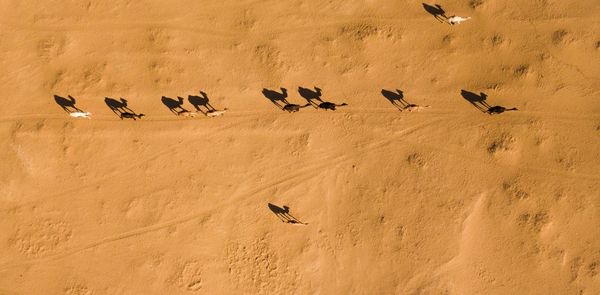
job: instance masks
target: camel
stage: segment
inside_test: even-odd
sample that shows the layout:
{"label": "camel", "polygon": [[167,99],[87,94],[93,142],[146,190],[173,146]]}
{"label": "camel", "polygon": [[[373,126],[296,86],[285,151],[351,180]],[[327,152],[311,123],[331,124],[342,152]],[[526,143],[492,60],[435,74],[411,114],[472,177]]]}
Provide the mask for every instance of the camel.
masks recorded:
{"label": "camel", "polygon": [[319,107],[319,108],[327,110],[331,110],[335,111],[336,109],[336,107],[347,106],[347,103],[337,104],[330,102],[323,102],[317,106]]}
{"label": "camel", "polygon": [[448,20],[449,24],[454,25],[459,24],[464,21],[471,19],[471,17],[464,17],[456,16],[452,16],[448,18]]}
{"label": "camel", "polygon": [[262,92],[265,97],[267,98],[278,107],[283,107],[278,103],[279,101],[285,104],[289,104],[289,103],[286,99],[288,96],[287,89],[285,88],[279,88],[281,89],[281,93],[277,92],[278,91],[271,90],[264,88]]}
{"label": "camel", "polygon": [[84,118],[91,119],[91,115],[93,115],[89,112],[78,111],[74,112],[69,113],[70,116],[76,118]]}
{"label": "camel", "polygon": [[491,115],[496,114],[500,114],[506,111],[515,111],[519,110],[515,107],[508,109],[502,106],[493,106],[489,108],[486,113],[487,113]]}
{"label": "camel", "polygon": [[140,119],[144,116],[146,115],[142,114],[138,114],[127,112],[122,112],[120,115],[121,120],[125,119],[124,118],[136,120],[136,118]]}
{"label": "camel", "polygon": [[282,109],[290,113],[294,112],[298,112],[301,108],[307,107],[311,105],[312,104],[308,103],[302,106],[295,104],[286,104]]}
{"label": "camel", "polygon": [[428,105],[422,106],[414,104],[409,104],[402,109],[410,112],[423,110],[423,109],[431,107]]}
{"label": "camel", "polygon": [[220,110],[214,110],[214,109],[207,112],[205,115],[209,117],[217,117],[223,115],[227,110],[227,108],[223,108],[225,109],[218,111]]}
{"label": "camel", "polygon": [[192,117],[192,118],[196,116],[198,114],[195,112],[191,112],[187,110],[184,109],[180,111],[177,111],[177,116],[188,117]]}

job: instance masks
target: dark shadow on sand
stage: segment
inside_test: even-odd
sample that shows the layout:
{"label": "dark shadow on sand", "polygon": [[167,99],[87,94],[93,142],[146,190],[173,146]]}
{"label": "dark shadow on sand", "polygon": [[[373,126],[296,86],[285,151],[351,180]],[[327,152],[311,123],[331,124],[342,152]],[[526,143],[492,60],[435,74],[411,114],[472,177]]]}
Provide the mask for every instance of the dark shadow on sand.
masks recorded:
{"label": "dark shadow on sand", "polygon": [[282,110],[285,104],[286,105],[290,103],[287,100],[288,95],[287,90],[286,88],[280,88],[281,92],[274,90],[264,88],[261,93],[275,105]]}
{"label": "dark shadow on sand", "polygon": [[55,102],[66,112],[68,113],[79,112],[85,112],[76,106],[75,107],[76,101],[76,99],[70,95],[68,95],[68,99],[57,95],[54,95]]}
{"label": "dark shadow on sand", "polygon": [[304,223],[299,220],[290,214],[290,208],[287,206],[283,206],[283,208],[280,207],[270,203],[268,203],[268,207],[282,222],[286,223],[299,224],[306,225],[309,223]]}

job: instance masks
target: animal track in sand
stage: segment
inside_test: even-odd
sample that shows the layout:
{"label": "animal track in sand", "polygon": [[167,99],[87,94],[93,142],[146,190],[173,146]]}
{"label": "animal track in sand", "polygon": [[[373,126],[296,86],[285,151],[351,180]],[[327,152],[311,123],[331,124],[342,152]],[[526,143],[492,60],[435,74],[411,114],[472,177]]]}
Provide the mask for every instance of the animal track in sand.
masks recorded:
{"label": "animal track in sand", "polygon": [[72,237],[72,229],[64,222],[45,219],[47,220],[37,220],[28,224],[24,224],[19,226],[14,234],[9,240],[9,244],[23,254],[35,257],[44,255],[57,249],[65,245]]}
{"label": "animal track in sand", "polygon": [[64,294],[67,295],[91,295],[95,293],[86,286],[82,284],[73,284],[68,287],[64,288]]}
{"label": "animal track in sand", "polygon": [[353,41],[362,41],[369,37],[378,33],[379,29],[375,26],[370,24],[363,23],[361,24],[356,24],[346,25],[342,26],[339,30],[340,35],[344,37]]}
{"label": "animal track in sand", "polygon": [[577,153],[576,150],[571,150],[565,154],[564,152],[559,155],[556,160],[558,164],[559,164],[567,170],[569,171],[573,171],[576,167],[576,162],[577,162],[575,158]]}
{"label": "animal track in sand", "polygon": [[197,261],[190,261],[179,266],[173,276],[168,280],[173,284],[182,289],[187,291],[191,291],[195,292],[200,290],[202,287],[201,264]]}
{"label": "animal track in sand", "polygon": [[514,77],[519,78],[521,78],[526,75],[529,71],[529,65],[518,65],[513,71]]}
{"label": "animal track in sand", "polygon": [[451,34],[447,34],[449,35],[445,35],[442,39],[442,44],[447,45],[451,44],[454,39],[454,36]]}
{"label": "animal track in sand", "polygon": [[594,277],[598,274],[599,264],[597,261],[592,261],[594,262],[589,263],[587,267],[587,272],[590,277]]}
{"label": "animal track in sand", "polygon": [[250,244],[230,243],[226,249],[226,255],[229,268],[230,279],[236,284],[239,289],[244,290],[250,293],[271,294],[277,293],[282,294],[293,292],[295,285],[295,276],[291,275],[287,267],[270,248],[264,239],[259,239]]}
{"label": "animal track in sand", "polygon": [[513,149],[514,143],[516,142],[515,138],[511,135],[507,133],[502,133],[491,141],[488,145],[487,150],[489,154],[494,155],[498,153],[499,152],[509,151]]}
{"label": "animal track in sand", "polygon": [[50,60],[59,56],[63,54],[65,50],[66,39],[62,38],[54,37],[49,37],[39,41],[37,47],[39,57],[46,61]]}
{"label": "animal track in sand", "polygon": [[280,53],[279,49],[271,45],[265,44],[255,46],[254,51],[253,59],[257,61],[260,64],[267,69],[269,73],[277,72],[280,68],[282,63],[280,59]]}
{"label": "animal track in sand", "polygon": [[82,70],[82,81],[84,82],[83,89],[85,89],[91,86],[95,86],[99,84],[103,79],[103,74],[106,67],[106,63],[99,63],[97,64],[93,64],[84,66]]}
{"label": "animal track in sand", "polygon": [[484,0],[470,0],[469,2],[469,6],[473,9],[475,9],[484,4],[485,3]]}
{"label": "animal track in sand", "polygon": [[495,34],[495,35],[490,38],[492,39],[490,39],[493,46],[497,46],[500,45],[505,42],[505,40],[503,36],[499,34]]}
{"label": "animal track in sand", "polygon": [[565,39],[568,35],[569,34],[567,31],[563,30],[558,30],[554,32],[553,31],[551,38],[552,42],[554,45],[558,45],[565,42],[566,41]]}
{"label": "animal track in sand", "polygon": [[422,155],[418,153],[412,153],[407,156],[407,161],[409,164],[418,168],[423,168],[426,166],[426,162]]}
{"label": "animal track in sand", "polygon": [[530,228],[536,232],[539,233],[542,227],[549,222],[549,218],[546,212],[541,211],[534,214],[527,213],[520,214],[517,219],[517,223],[522,227]]}
{"label": "animal track in sand", "polygon": [[511,180],[505,181],[502,185],[502,189],[511,196],[521,200],[525,199],[529,197],[529,193],[523,189],[519,179],[513,179]]}
{"label": "animal track in sand", "polygon": [[157,28],[151,28],[146,31],[146,43],[145,48],[151,51],[160,52],[167,52],[169,45],[173,38],[173,37],[169,35],[167,29]]}

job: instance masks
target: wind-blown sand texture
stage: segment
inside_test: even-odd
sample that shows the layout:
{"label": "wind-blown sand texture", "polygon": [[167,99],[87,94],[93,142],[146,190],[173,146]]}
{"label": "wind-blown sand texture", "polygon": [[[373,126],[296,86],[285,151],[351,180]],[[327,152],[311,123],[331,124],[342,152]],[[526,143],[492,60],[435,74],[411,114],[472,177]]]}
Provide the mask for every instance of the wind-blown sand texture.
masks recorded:
{"label": "wind-blown sand texture", "polygon": [[[455,27],[439,21],[417,1],[377,0],[195,1],[72,1],[63,0],[1,1],[0,16],[0,85],[2,100],[0,111],[0,294],[600,294],[600,7],[597,0],[467,0],[438,2],[447,14],[473,18]],[[263,89],[281,92],[286,87],[288,103],[306,105],[297,88],[322,89],[322,100],[349,104],[331,112],[308,106],[293,114],[283,111],[263,95]],[[461,89],[476,96],[485,92],[489,106],[517,107],[519,111],[488,116],[464,98]],[[94,113],[91,120],[70,118],[57,102],[68,104],[70,94],[79,110]],[[401,111],[393,103],[398,88],[407,103],[432,106],[418,112]],[[165,95],[167,105],[184,98],[181,107],[199,114],[194,118],[179,116],[160,100]],[[202,90],[215,110],[229,109],[224,115],[209,119]],[[117,114],[125,109],[120,98],[142,119],[120,119]]]}

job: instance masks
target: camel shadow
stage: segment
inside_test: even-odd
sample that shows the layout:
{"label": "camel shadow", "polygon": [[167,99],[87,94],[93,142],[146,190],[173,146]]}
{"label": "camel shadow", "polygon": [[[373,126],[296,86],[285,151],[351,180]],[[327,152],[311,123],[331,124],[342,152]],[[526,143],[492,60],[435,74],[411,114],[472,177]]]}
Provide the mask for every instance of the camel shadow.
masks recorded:
{"label": "camel shadow", "polygon": [[[321,99],[322,93],[321,88],[315,87],[314,86],[314,90],[306,88],[300,87],[298,89],[299,94],[309,103],[313,106],[313,107],[318,108],[319,104],[325,102]],[[314,101],[319,101],[317,102]]]}
{"label": "camel shadow", "polygon": [[486,100],[487,100],[488,95],[482,92],[479,93],[481,94],[476,94],[472,92],[463,89],[461,92],[462,97],[470,103],[476,108],[482,112],[486,113],[491,107],[487,102]]}
{"label": "camel shadow", "polygon": [[132,119],[136,120],[136,118],[140,118],[144,116],[144,114],[138,114],[128,107],[128,101],[122,97],[118,100],[109,97],[105,97],[105,103],[109,108],[114,113],[122,119],[126,118],[128,119]]}
{"label": "camel shadow", "polygon": [[184,100],[182,97],[178,97],[178,100],[173,99],[165,96],[162,96],[161,100],[162,102],[173,114],[178,115],[182,112],[187,112],[189,111],[184,108],[183,107]]}
{"label": "camel shadow", "polygon": [[302,222],[293,216],[289,213],[290,209],[288,206],[283,206],[283,208],[280,207],[270,203],[268,203],[268,207],[282,222],[286,223],[297,224],[308,225],[308,223],[306,223]]}
{"label": "camel shadow", "polygon": [[[205,115],[206,115],[210,113],[218,111],[210,104],[209,99],[209,98],[205,92],[201,91],[200,92],[201,96],[197,96],[189,95],[188,97],[188,101],[194,106],[197,111],[199,111]],[[203,107],[207,110],[204,110],[200,107]],[[179,98],[182,99],[184,98]]]}
{"label": "camel shadow", "polygon": [[404,94],[402,90],[396,89],[396,92],[384,89],[383,90],[382,88],[381,93],[391,104],[395,106],[401,111],[410,105],[404,98]]}
{"label": "camel shadow", "polygon": [[287,100],[288,95],[287,90],[286,88],[280,88],[281,92],[264,88],[261,93],[275,105],[279,108],[283,109],[284,106],[290,104]]}
{"label": "camel shadow", "polygon": [[446,13],[442,7],[438,4],[434,4],[434,6],[424,3],[422,3],[423,6],[425,10],[426,11],[432,15],[439,21],[443,23],[447,22],[448,17],[444,14]]}
{"label": "camel shadow", "polygon": [[70,95],[68,95],[68,99],[57,95],[54,95],[55,102],[66,112],[70,114],[70,113],[77,112],[85,112],[76,106],[75,107],[76,101],[77,100]]}

